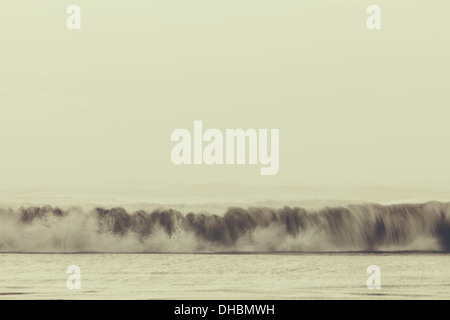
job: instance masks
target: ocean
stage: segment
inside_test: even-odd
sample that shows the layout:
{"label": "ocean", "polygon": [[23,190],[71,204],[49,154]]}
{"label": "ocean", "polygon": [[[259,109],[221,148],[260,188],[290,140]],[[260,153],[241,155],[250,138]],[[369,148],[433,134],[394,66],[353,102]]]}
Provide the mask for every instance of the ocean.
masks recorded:
{"label": "ocean", "polygon": [[[280,254],[1,254],[0,299],[178,299],[182,300],[201,299],[235,299],[239,300],[262,299],[450,299],[450,260],[448,254],[422,253],[332,253],[310,254],[284,253]],[[371,265],[378,265],[381,271],[381,289],[369,290],[367,286],[367,268]],[[80,266],[80,289],[69,290],[67,286],[67,268],[72,265]]]}
{"label": "ocean", "polygon": [[[229,299],[238,300],[261,299],[450,299],[450,203],[443,201],[380,201],[306,200],[298,202],[281,199],[274,201],[264,201],[270,196],[265,195],[247,202],[233,203],[213,199],[209,202],[170,204],[171,199],[153,204],[136,201],[113,201],[106,199],[101,203],[84,202],[80,206],[75,199],[36,197],[21,201],[17,204],[0,204],[0,299]],[[369,289],[370,285],[378,284],[378,289]]]}

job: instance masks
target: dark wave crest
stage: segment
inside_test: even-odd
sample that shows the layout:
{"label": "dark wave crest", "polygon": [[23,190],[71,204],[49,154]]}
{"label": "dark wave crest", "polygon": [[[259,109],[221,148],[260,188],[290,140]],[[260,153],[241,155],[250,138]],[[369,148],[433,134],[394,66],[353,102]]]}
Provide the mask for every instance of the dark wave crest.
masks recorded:
{"label": "dark wave crest", "polygon": [[200,213],[192,213],[184,214],[175,210],[157,210],[150,212],[142,210],[131,213],[122,208],[98,208],[88,211],[77,208],[64,210],[50,206],[21,208],[17,210],[7,209],[0,209],[0,252],[240,252],[266,252],[381,251],[429,250],[445,252],[450,252],[450,203],[429,202],[424,204],[406,204],[385,206],[376,204],[352,205],[344,207],[329,207],[319,210],[285,207],[280,209],[262,208],[230,208],[222,215],[212,215]]}

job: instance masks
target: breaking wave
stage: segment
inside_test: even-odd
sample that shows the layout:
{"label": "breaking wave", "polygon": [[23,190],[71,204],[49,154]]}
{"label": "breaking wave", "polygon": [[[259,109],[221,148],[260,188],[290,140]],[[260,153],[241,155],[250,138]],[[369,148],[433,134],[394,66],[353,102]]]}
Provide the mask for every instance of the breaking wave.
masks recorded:
{"label": "breaking wave", "polygon": [[122,208],[85,210],[76,207],[63,210],[49,206],[21,208],[16,210],[6,208],[0,210],[0,252],[114,252],[153,253],[168,252],[191,253],[226,252],[328,252],[351,251],[429,251],[450,252],[450,203],[431,202],[423,204],[406,204],[385,206],[377,204],[350,205],[343,207],[327,207],[319,210],[285,207],[280,209],[262,208],[230,208],[222,215],[195,213],[184,214],[175,210],[138,211],[130,213]]}

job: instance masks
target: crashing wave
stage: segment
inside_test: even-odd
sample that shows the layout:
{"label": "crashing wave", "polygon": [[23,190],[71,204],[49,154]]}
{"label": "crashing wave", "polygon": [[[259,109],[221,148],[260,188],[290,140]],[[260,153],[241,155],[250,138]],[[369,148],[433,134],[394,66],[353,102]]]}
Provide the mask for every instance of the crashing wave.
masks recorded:
{"label": "crashing wave", "polygon": [[368,251],[429,251],[450,252],[450,203],[430,202],[423,204],[405,204],[385,206],[376,204],[350,205],[343,207],[327,207],[319,210],[285,207],[280,209],[262,208],[230,208],[222,215],[195,213],[184,214],[171,209],[163,210],[128,212],[122,208],[84,210],[80,208],[72,208],[64,210],[50,206],[21,208],[17,210],[7,209],[0,209],[0,252],[120,252],[141,253],[177,252],[188,253],[223,252],[311,252]]}

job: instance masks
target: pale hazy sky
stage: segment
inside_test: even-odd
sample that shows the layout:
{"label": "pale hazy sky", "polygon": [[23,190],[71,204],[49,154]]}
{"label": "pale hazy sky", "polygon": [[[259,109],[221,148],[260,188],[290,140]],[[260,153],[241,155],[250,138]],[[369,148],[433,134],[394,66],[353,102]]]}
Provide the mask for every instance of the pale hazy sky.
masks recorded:
{"label": "pale hazy sky", "polygon": [[[297,184],[302,185],[371,184],[439,187],[450,185],[450,17],[450,1],[385,1],[318,1],[238,0],[216,1],[197,0],[131,1],[80,0],[75,2],[48,0],[44,1],[7,1],[0,8],[0,185],[21,187],[103,183],[114,180],[135,179],[152,182],[169,181],[173,183],[193,181],[197,183],[224,182],[259,184]],[[277,176],[259,176],[259,166],[174,166],[170,160],[171,132],[177,128],[192,128],[193,120],[202,120],[205,128],[280,128],[280,170]],[[66,7],[76,3],[82,8],[82,31],[66,30]],[[366,7],[377,3],[382,9],[382,31],[369,31],[366,27]]]}

